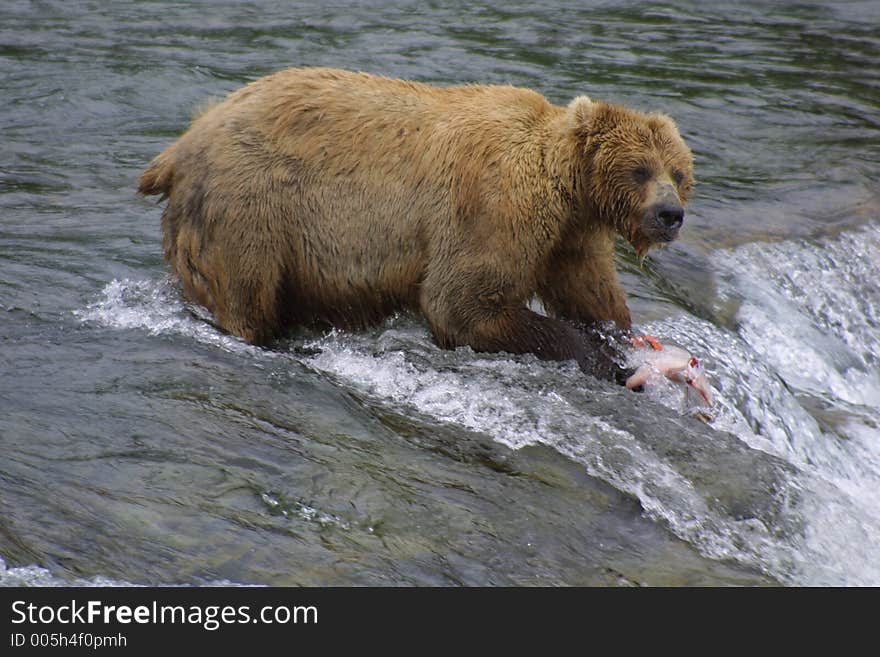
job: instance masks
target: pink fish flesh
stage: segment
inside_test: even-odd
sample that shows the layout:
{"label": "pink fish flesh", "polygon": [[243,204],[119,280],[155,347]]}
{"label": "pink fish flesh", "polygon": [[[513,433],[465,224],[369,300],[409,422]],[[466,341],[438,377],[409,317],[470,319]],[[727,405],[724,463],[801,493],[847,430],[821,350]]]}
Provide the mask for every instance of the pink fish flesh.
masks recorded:
{"label": "pink fish flesh", "polygon": [[704,405],[711,406],[713,402],[712,391],[699,360],[684,349],[669,345],[662,345],[659,350],[655,346],[645,349],[639,349],[631,355],[630,360],[641,363],[633,374],[626,380],[626,387],[631,389],[647,383],[649,379],[658,374],[662,374],[674,381],[685,384],[699,394],[699,398]]}

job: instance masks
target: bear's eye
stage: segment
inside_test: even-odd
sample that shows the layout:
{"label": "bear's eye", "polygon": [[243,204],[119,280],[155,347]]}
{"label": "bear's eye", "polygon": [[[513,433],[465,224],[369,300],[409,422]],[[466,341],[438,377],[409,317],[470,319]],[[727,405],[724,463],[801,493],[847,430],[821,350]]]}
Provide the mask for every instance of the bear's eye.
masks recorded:
{"label": "bear's eye", "polygon": [[674,170],[672,176],[674,181],[677,186],[680,186],[684,180],[684,173],[680,170]]}
{"label": "bear's eye", "polygon": [[652,173],[649,167],[643,165],[635,168],[632,172],[632,177],[634,181],[640,184],[647,182],[651,177]]}

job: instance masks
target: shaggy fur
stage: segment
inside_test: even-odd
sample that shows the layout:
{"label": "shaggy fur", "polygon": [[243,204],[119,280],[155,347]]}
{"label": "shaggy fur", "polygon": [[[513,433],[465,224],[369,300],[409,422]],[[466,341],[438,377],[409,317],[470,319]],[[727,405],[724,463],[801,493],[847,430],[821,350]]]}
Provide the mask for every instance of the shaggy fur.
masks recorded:
{"label": "shaggy fur", "polygon": [[[545,359],[578,359],[586,369],[595,370],[595,348],[577,326],[610,320],[627,330],[632,322],[614,264],[613,245],[619,233],[640,251],[674,238],[679,227],[657,208],[686,203],[692,184],[692,157],[671,119],[578,97],[566,108],[553,105],[534,91],[507,86],[440,87],[332,69],[289,69],[253,82],[199,115],[186,133],[157,156],[140,178],[139,192],[168,198],[162,221],[165,257],[180,279],[186,296],[209,309],[221,327],[253,343],[265,343],[293,324],[318,322],[352,329],[371,324],[400,309],[421,312],[439,345],[449,348],[467,344],[478,351],[532,352]],[[525,304],[538,295],[551,317],[535,314]]]}

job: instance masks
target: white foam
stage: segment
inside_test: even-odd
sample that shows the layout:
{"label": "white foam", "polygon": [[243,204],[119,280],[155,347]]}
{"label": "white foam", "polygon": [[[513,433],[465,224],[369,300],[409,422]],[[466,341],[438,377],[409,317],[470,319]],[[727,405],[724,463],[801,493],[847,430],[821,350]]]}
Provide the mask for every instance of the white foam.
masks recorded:
{"label": "white foam", "polygon": [[100,576],[89,578],[64,579],[53,575],[48,569],[33,565],[9,568],[0,556],[0,586],[9,587],[62,587],[67,586],[90,587],[112,587],[137,586],[131,583]]}
{"label": "white foam", "polygon": [[722,275],[721,292],[742,302],[737,317],[739,335],[793,388],[875,408],[880,406],[880,230],[878,226],[868,226],[853,234],[844,234],[819,246],[803,240],[771,244],[757,243],[716,253],[715,261]]}
{"label": "white foam", "polygon": [[[753,400],[783,388],[808,395],[851,421],[821,428],[790,393],[788,403],[780,404],[777,399],[754,410],[748,418],[753,429],[772,440],[776,452],[840,485],[864,493],[880,483],[880,471],[875,458],[854,458],[854,447],[868,443],[880,444],[880,379],[876,349],[880,347],[880,289],[874,282],[880,280],[880,227],[867,227],[854,235],[844,235],[821,246],[802,241],[773,244],[753,244],[716,254],[722,294],[741,303],[736,318],[737,331],[729,343],[738,345],[734,357],[716,344],[709,347],[737,388],[746,389]],[[753,353],[752,363],[736,372],[737,365],[743,363],[743,346]],[[777,433],[773,415],[782,420],[786,441]],[[750,410],[749,404],[741,403],[738,407]]]}
{"label": "white foam", "polygon": [[[50,570],[37,565],[31,565],[16,567],[8,567],[4,559],[0,556],[0,587],[130,587],[153,586],[152,584],[139,584],[100,575],[87,578],[69,578],[52,574]],[[223,579],[208,581],[200,585],[207,587],[248,586]],[[158,584],[158,586],[190,586],[185,584],[166,584]]]}
{"label": "white foam", "polygon": [[[377,341],[361,336],[332,335],[313,344],[322,351],[308,360],[309,364],[372,398],[393,403],[402,413],[417,413],[487,434],[501,443],[515,449],[538,443],[548,445],[583,464],[590,474],[639,499],[647,513],[668,523],[675,533],[699,547],[706,554],[716,558],[733,558],[785,577],[795,556],[790,546],[780,542],[760,520],[734,521],[713,511],[689,481],[628,432],[585,413],[555,391],[573,378],[584,376],[573,366],[544,364],[531,359],[513,360],[500,356],[484,358],[464,348],[452,354],[422,344],[424,329],[391,327]],[[436,351],[425,365],[425,348]],[[432,364],[443,361],[441,370]],[[620,390],[610,394],[633,394]]]}
{"label": "white foam", "polygon": [[[514,449],[538,443],[548,445],[583,464],[589,473],[638,498],[645,510],[710,557],[731,559],[760,568],[785,582],[805,584],[880,584],[880,502],[873,493],[880,488],[880,383],[877,372],[880,337],[876,280],[880,277],[880,231],[876,227],[820,245],[801,242],[750,245],[715,254],[721,296],[740,302],[733,331],[682,313],[640,328],[684,347],[701,358],[716,395],[716,417],[711,427],[734,434],[750,447],[778,456],[795,466],[797,475],[781,484],[783,497],[798,498],[798,507],[785,510],[803,531],[786,534],[756,518],[740,521],[721,515],[674,466],[646,447],[630,432],[581,410],[571,382],[582,376],[572,364],[546,364],[529,357],[476,354],[469,350],[443,351],[433,345],[424,326],[408,320],[393,320],[377,331],[352,334],[332,333],[312,343],[318,354],[297,360],[339,383],[407,415],[420,415],[483,433]],[[80,313],[81,319],[107,326],[189,336],[196,341],[260,358],[279,355],[255,349],[195,318],[169,282],[123,280],[110,283],[96,302]],[[683,409],[681,388],[665,384],[651,388],[646,396],[669,408],[671,422]],[[805,394],[844,417],[832,427],[802,403]],[[632,393],[610,389],[608,395]]]}
{"label": "white foam", "polygon": [[[500,356],[484,357],[467,349],[444,353],[426,342],[422,327],[393,325],[377,336],[334,334],[311,344],[321,352],[307,359],[308,364],[348,387],[409,415],[420,414],[485,433],[513,449],[536,443],[547,444],[583,464],[589,473],[638,498],[649,515],[665,521],[676,534],[713,558],[730,558],[759,568],[787,582],[818,584],[880,583],[877,540],[880,521],[872,504],[864,504],[864,486],[876,484],[876,472],[862,466],[836,442],[829,446],[822,431],[781,382],[736,336],[687,315],[647,327],[660,336],[695,345],[711,367],[721,408],[715,427],[733,432],[751,446],[776,454],[799,466],[806,474],[788,483],[781,495],[805,500],[796,512],[803,515],[804,533],[785,536],[757,518],[739,521],[720,515],[676,469],[638,441],[631,433],[582,411],[570,396],[556,393],[581,374],[574,368]],[[679,403],[680,389],[673,388],[657,397],[674,411]],[[836,518],[844,509],[848,516],[843,523]]]}
{"label": "white foam", "polygon": [[152,335],[179,335],[189,337],[203,344],[221,348],[227,351],[257,355],[266,358],[272,357],[272,352],[258,349],[231,335],[220,332],[206,321],[209,317],[204,309],[186,304],[183,300],[171,279],[166,277],[160,280],[149,280],[115,279],[105,286],[98,299],[82,310],[73,311],[81,321],[119,329],[141,329]]}
{"label": "white foam", "polygon": [[274,512],[286,517],[293,515],[303,520],[316,523],[322,527],[335,527],[346,530],[350,530],[350,524],[338,516],[324,512],[312,506],[299,501],[288,501],[271,492],[267,491],[261,493],[260,497],[264,504]]}
{"label": "white foam", "polygon": [[[743,361],[716,347],[713,354],[721,363],[722,375],[750,393],[751,403],[741,399],[738,405],[751,429],[750,433],[737,426],[736,433],[755,446],[755,437],[768,437],[771,450],[813,475],[810,495],[805,496],[806,540],[809,548],[846,572],[843,582],[880,583],[880,501],[874,493],[880,488],[880,288],[880,227],[868,226],[856,232],[816,244],[803,240],[769,244],[758,243],[715,254],[722,296],[739,302],[733,344],[747,348],[759,361],[734,371]],[[800,406],[799,400],[819,409],[822,426]],[[780,401],[780,381],[788,392],[787,402]],[[766,404],[768,393],[775,399]]]}

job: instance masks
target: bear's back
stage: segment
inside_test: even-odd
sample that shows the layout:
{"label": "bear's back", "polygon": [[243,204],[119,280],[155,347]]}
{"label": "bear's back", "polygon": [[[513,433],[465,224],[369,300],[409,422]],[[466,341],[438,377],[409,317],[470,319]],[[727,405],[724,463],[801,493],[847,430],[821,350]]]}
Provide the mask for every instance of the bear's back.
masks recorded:
{"label": "bear's back", "polygon": [[546,187],[542,179],[543,125],[562,111],[533,91],[513,87],[472,85],[443,87],[331,69],[289,69],[255,81],[205,110],[184,135],[157,157],[141,179],[141,192],[166,194],[171,198],[162,220],[166,257],[182,280],[187,295],[216,313],[220,324],[252,341],[261,341],[284,325],[317,319],[336,325],[370,324],[397,309],[420,308],[422,287],[430,267],[445,268],[450,261],[472,253],[475,262],[486,254],[486,239],[505,239],[508,198],[519,208],[544,205],[533,198],[532,187]]}

